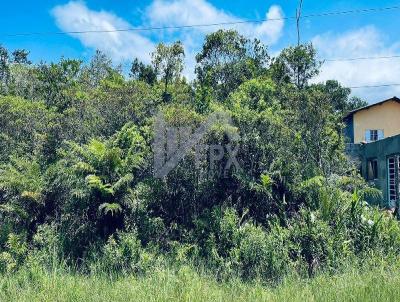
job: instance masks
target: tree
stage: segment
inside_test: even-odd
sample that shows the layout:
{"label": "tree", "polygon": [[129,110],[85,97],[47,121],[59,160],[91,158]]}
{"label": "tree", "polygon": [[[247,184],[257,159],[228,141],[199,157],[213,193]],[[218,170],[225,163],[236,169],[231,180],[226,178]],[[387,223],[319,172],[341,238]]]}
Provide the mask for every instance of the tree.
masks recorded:
{"label": "tree", "polygon": [[41,97],[40,93],[38,93],[39,82],[38,78],[38,74],[36,66],[29,64],[24,64],[21,63],[17,64],[12,64],[9,69],[10,75],[10,80],[8,86],[8,94],[22,97],[26,99],[33,100],[39,100]]}
{"label": "tree", "polygon": [[361,107],[368,105],[367,102],[357,97],[350,97],[351,89],[341,86],[339,82],[335,80],[329,80],[324,84],[318,85],[321,89],[327,95],[329,102],[332,106],[334,111],[339,114],[339,118],[342,119],[348,112]]}
{"label": "tree", "polygon": [[201,52],[196,55],[196,60],[197,64],[196,69],[197,79],[201,86],[206,86],[212,88],[216,93],[217,100],[223,100],[242,83],[247,80],[258,76],[265,72],[267,63],[269,62],[269,58],[266,47],[257,40],[251,41],[233,30],[220,30],[206,36]]}
{"label": "tree", "polygon": [[13,63],[18,64],[25,64],[30,65],[32,62],[28,60],[29,51],[27,51],[23,49],[17,49],[19,50],[15,50],[12,54],[13,59]]}
{"label": "tree", "polygon": [[20,157],[10,157],[6,163],[0,163],[0,199],[0,215],[2,223],[0,229],[0,250],[5,238],[11,233],[14,233],[31,237],[36,230],[35,226],[37,223],[44,206],[43,181],[43,176],[40,164],[37,158],[24,155]]}
{"label": "tree", "polygon": [[271,68],[271,74],[274,80],[279,83],[291,83],[300,89],[306,86],[309,80],[315,76],[318,75],[321,64],[316,57],[316,51],[312,44],[304,44],[299,46],[286,48],[273,60]]}
{"label": "tree", "polygon": [[154,69],[151,65],[146,65],[142,62],[140,62],[136,57],[132,63],[132,64],[130,72],[130,76],[134,79],[148,83],[149,85],[153,85],[156,81],[157,79],[157,75]]}
{"label": "tree", "polygon": [[347,110],[350,111],[367,106],[369,104],[368,102],[364,100],[359,97],[355,96],[354,96],[349,99],[347,107]]}
{"label": "tree", "polygon": [[93,88],[98,86],[102,80],[106,79],[106,78],[111,76],[112,74],[116,72],[112,64],[112,60],[105,54],[99,50],[97,50],[93,56],[90,61],[89,65],[84,67],[82,71],[81,77],[84,82],[89,86]]}
{"label": "tree", "polygon": [[343,114],[345,114],[348,108],[349,94],[350,96],[351,90],[348,88],[342,87],[337,81],[333,80],[328,80],[323,87],[324,92],[327,94],[330,99],[330,103],[332,104],[334,110]]}
{"label": "tree", "polygon": [[11,69],[12,65],[29,65],[32,63],[28,59],[29,52],[23,49],[18,49],[12,52],[11,59],[9,51],[5,48],[0,45],[0,93],[8,93],[10,89],[12,91],[14,87],[10,87],[10,83],[12,85],[12,80]]}
{"label": "tree", "polygon": [[43,141],[52,125],[55,115],[49,110],[48,110],[43,102],[26,100],[19,97],[9,96],[0,97],[0,162],[7,159],[10,155],[14,155],[23,156],[21,155],[32,156],[42,151]]}
{"label": "tree", "polygon": [[129,123],[108,140],[102,141],[94,139],[87,144],[81,145],[71,142],[66,142],[60,152],[60,159],[48,172],[50,183],[47,184],[49,194],[54,197],[48,200],[49,203],[57,203],[47,206],[55,211],[48,214],[60,218],[61,227],[65,235],[63,239],[67,242],[68,250],[76,256],[81,256],[90,246],[100,239],[107,240],[109,235],[113,234],[118,229],[123,229],[126,222],[124,218],[135,205],[133,187],[139,180],[139,176],[147,167],[149,163],[149,153],[148,142],[144,139],[140,130],[134,125]]}
{"label": "tree", "polygon": [[179,40],[171,45],[166,45],[162,43],[158,44],[155,51],[152,54],[152,62],[154,69],[156,73],[161,79],[164,83],[164,94],[166,97],[168,90],[168,85],[173,81],[180,78],[184,65],[183,61],[185,56],[184,49],[182,44]]}
{"label": "tree", "polygon": [[39,87],[38,87],[46,103],[49,107],[55,107],[58,111],[62,111],[68,107],[68,104],[71,100],[68,94],[68,90],[77,84],[79,77],[82,62],[78,60],[66,59],[62,59],[58,64],[52,63],[48,65],[43,63],[38,66],[38,78],[40,82]]}

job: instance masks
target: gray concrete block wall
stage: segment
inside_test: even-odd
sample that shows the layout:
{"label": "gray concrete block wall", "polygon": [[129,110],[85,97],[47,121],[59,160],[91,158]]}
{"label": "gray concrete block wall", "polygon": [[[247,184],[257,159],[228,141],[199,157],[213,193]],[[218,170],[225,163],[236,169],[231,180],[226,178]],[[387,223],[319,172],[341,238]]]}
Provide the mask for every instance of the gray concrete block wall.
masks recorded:
{"label": "gray concrete block wall", "polygon": [[376,187],[382,191],[384,199],[383,204],[380,206],[390,207],[388,193],[388,167],[387,160],[389,156],[396,155],[400,155],[400,135],[395,136],[391,137],[375,142],[361,145],[359,154],[360,154],[362,169],[362,174],[365,179],[367,179],[367,169],[368,161],[375,158],[378,160],[378,179],[373,182]]}

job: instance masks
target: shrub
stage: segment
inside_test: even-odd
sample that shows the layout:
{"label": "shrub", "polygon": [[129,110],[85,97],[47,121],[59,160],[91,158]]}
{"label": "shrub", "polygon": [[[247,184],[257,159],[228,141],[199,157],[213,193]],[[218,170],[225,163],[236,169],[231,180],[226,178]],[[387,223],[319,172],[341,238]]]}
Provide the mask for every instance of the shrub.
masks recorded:
{"label": "shrub", "polygon": [[143,273],[148,269],[154,259],[154,255],[145,250],[138,239],[136,232],[127,233],[125,232],[117,232],[116,234],[112,235],[102,249],[101,254],[95,253],[92,255],[91,272],[103,272],[109,274],[116,274]]}
{"label": "shrub", "polygon": [[208,235],[207,239],[199,243],[207,262],[217,273],[219,277],[236,275],[248,280],[255,278],[266,280],[279,279],[287,274],[290,269],[291,264],[289,256],[289,250],[290,244],[288,230],[276,224],[272,224],[271,228],[267,230],[261,226],[257,226],[253,221],[244,219],[247,213],[246,211],[240,218],[236,210],[232,208],[221,209],[220,207],[215,207],[211,214],[208,223],[198,223],[202,228],[200,232],[203,236],[206,231]]}
{"label": "shrub", "polygon": [[276,281],[284,277],[288,272],[291,265],[291,261],[289,257],[290,243],[288,230],[277,225],[273,225],[271,229],[267,232],[262,228],[254,225],[250,223],[246,223],[240,231],[240,243],[238,251],[238,259],[242,277],[250,280],[256,278],[264,280]]}
{"label": "shrub", "polygon": [[308,275],[312,276],[318,268],[327,264],[329,265],[333,252],[333,242],[334,238],[332,235],[332,230],[326,222],[318,218],[316,213],[302,209],[297,217],[291,221],[290,238],[293,244],[292,251],[292,259],[297,260],[304,261],[307,266]]}
{"label": "shrub", "polygon": [[5,251],[0,253],[0,272],[5,272],[10,273],[16,271],[23,263],[27,255],[28,250],[25,238],[22,237],[12,233],[10,233],[6,245]]}
{"label": "shrub", "polygon": [[36,265],[40,267],[45,269],[52,270],[60,266],[61,262],[64,260],[64,256],[62,248],[62,244],[58,228],[58,226],[54,223],[50,224],[44,224],[39,226],[33,238],[31,246],[31,250],[28,256],[28,261],[30,265]]}

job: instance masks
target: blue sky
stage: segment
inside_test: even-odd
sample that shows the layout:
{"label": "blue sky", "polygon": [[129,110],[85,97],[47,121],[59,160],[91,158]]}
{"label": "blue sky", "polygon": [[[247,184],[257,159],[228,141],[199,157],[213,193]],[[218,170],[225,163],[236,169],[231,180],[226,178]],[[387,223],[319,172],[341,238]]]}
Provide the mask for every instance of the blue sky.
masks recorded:
{"label": "blue sky", "polygon": [[[148,62],[150,58],[149,53],[158,42],[170,42],[177,39],[182,40],[185,46],[187,67],[185,72],[188,77],[193,75],[194,55],[199,49],[205,34],[219,27],[190,29],[174,31],[134,32],[120,33],[73,35],[6,36],[7,33],[36,32],[57,32],[135,27],[160,26],[225,22],[253,19],[275,18],[293,16],[295,12],[297,1],[260,1],[238,0],[233,1],[211,0],[153,0],[149,1],[127,0],[111,1],[107,0],[91,1],[4,1],[0,15],[0,43],[10,49],[21,48],[29,49],[33,62],[46,61],[56,61],[62,56],[88,60],[96,47],[109,54],[116,63],[127,64],[135,55]],[[321,58],[340,58],[400,55],[400,28],[397,23],[400,15],[400,9],[380,12],[309,18],[302,20],[302,41],[312,41],[316,47]],[[323,65],[321,74],[314,80],[318,82],[333,78],[348,86],[375,85],[393,83],[400,83],[400,58],[398,59],[348,61],[342,62],[327,62]],[[296,29],[294,20],[285,20],[234,26],[237,30],[247,35],[259,38],[269,45],[271,54],[276,54],[281,49],[296,42]],[[400,5],[397,1],[316,1],[304,0],[303,15],[335,11],[343,11],[364,8],[387,7]],[[372,102],[396,95],[400,96],[400,87],[354,89],[354,95],[359,95]]]}

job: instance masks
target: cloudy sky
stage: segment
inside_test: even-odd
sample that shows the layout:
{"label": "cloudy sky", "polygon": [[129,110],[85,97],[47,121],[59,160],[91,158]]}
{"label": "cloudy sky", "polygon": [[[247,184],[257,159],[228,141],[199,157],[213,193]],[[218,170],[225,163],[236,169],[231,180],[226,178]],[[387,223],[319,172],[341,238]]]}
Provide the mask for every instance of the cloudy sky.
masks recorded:
{"label": "cloudy sky", "polygon": [[[233,1],[211,0],[159,0],[141,1],[137,0],[57,1],[40,0],[42,1],[5,1],[0,12],[0,43],[11,49],[25,48],[31,51],[31,58],[34,62],[58,60],[61,56],[80,59],[87,61],[96,49],[104,51],[117,63],[127,66],[132,59],[137,57],[146,62],[150,62],[150,53],[158,42],[169,42],[179,39],[184,43],[186,54],[186,66],[185,73],[189,78],[193,76],[194,56],[199,49],[206,34],[223,26],[196,27],[181,29],[76,34],[50,34],[56,32],[69,32],[101,30],[110,31],[117,29],[153,27],[166,27],[199,24],[210,24],[264,19],[269,21],[257,23],[244,23],[222,27],[236,29],[247,36],[259,38],[268,45],[271,54],[276,54],[284,47],[295,44],[297,39],[295,21],[291,18],[296,12],[296,0],[274,1],[260,1],[238,0]],[[303,15],[315,15],[302,20],[301,29],[303,42],[312,41],[318,51],[319,58],[326,59],[319,76],[313,81],[319,82],[329,79],[337,79],[344,85],[351,87],[400,83],[400,58],[375,59],[344,61],[330,61],[330,59],[400,56],[400,28],[396,22],[400,15],[400,9],[390,9],[371,12],[340,14],[328,16],[314,16],[322,13],[373,8],[393,7],[399,4],[394,1],[318,1],[304,0]],[[353,94],[363,97],[372,103],[395,95],[400,96],[400,86],[353,89]],[[31,33],[33,32],[48,33],[37,35],[9,35],[16,33]]]}

